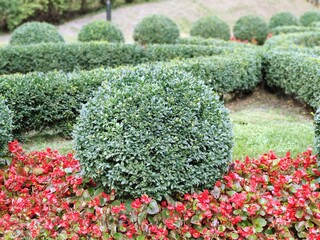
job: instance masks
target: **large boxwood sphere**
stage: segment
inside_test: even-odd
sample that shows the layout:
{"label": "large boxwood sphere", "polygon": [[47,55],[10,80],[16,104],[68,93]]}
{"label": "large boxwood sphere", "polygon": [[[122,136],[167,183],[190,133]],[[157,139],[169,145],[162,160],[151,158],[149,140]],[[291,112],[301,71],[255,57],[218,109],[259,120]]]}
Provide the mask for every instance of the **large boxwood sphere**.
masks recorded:
{"label": "large boxwood sphere", "polygon": [[6,151],[8,142],[11,140],[12,126],[12,114],[8,107],[6,105],[4,101],[0,95],[0,157],[3,156],[5,151]]}
{"label": "large boxwood sphere", "polygon": [[180,30],[174,21],[167,17],[162,15],[150,15],[140,21],[136,27],[135,26],[133,37],[135,41],[143,45],[148,44],[153,44],[157,43],[162,44],[170,44],[175,43],[178,38],[180,34]]}
{"label": "large boxwood sphere", "polygon": [[195,22],[192,26],[190,33],[191,36],[197,36],[205,38],[216,38],[225,40],[229,40],[230,38],[230,29],[227,23],[226,23],[217,17],[215,16],[208,16],[210,17],[205,17],[201,18]]}
{"label": "large boxwood sphere", "polygon": [[297,17],[296,16],[289,12],[281,12],[272,16],[269,23],[269,28],[272,29],[277,27],[286,26],[297,26],[299,25],[299,21]]}
{"label": "large boxwood sphere", "polygon": [[78,38],[78,40],[82,42],[97,41],[104,41],[117,43],[124,42],[124,38],[122,33],[120,29],[118,29],[115,25],[110,22],[105,21],[101,20],[96,20],[84,26],[79,33]]}
{"label": "large boxwood sphere", "polygon": [[147,69],[137,69],[125,72],[117,78],[108,80],[88,103],[83,107],[74,132],[75,149],[86,176],[110,189],[115,189],[121,198],[132,197],[136,198],[144,194],[160,199],[169,194],[174,197],[175,193],[185,193],[212,187],[215,181],[223,176],[231,159],[232,133],[228,112],[217,96],[203,82],[184,72],[180,72],[167,68],[154,67]]}
{"label": "large boxwood sphere", "polygon": [[233,29],[234,36],[238,39],[244,41],[246,40],[250,42],[254,40],[257,41],[258,44],[262,45],[266,39],[268,34],[268,28],[267,24],[264,20],[263,18],[256,16],[251,15],[247,15],[240,18],[236,23]]}
{"label": "large boxwood sphere", "polygon": [[11,45],[25,45],[51,42],[52,43],[64,42],[63,38],[59,33],[55,26],[52,25],[44,22],[29,22],[24,24],[23,24],[14,30],[11,37],[10,42]]}
{"label": "large boxwood sphere", "polygon": [[313,22],[320,21],[320,12],[318,11],[310,11],[306,12],[300,17],[300,21],[301,25],[306,26],[311,26],[311,25]]}

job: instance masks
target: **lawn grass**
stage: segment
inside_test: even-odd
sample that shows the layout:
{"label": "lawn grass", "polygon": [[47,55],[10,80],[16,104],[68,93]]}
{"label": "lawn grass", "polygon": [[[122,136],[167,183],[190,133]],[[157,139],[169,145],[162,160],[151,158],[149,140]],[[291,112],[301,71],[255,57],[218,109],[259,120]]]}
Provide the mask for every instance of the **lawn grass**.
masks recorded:
{"label": "lawn grass", "polygon": [[[271,150],[275,151],[278,155],[284,156],[287,151],[291,152],[293,156],[306,150],[308,147],[313,146],[314,136],[313,122],[311,117],[302,115],[298,111],[294,111],[290,108],[287,109],[282,106],[277,107],[272,105],[268,106],[264,106],[258,105],[260,101],[256,101],[246,106],[247,102],[241,102],[241,108],[235,110],[231,110],[230,116],[233,123],[234,131],[234,137],[235,145],[233,151],[233,159],[242,159],[247,156],[254,157],[258,157],[262,154]],[[23,146],[27,151],[36,150],[42,150],[48,147],[59,150],[63,154],[70,152],[74,152],[72,142],[72,140],[66,140],[59,136],[51,133],[44,133],[40,134],[25,136],[26,140]]]}

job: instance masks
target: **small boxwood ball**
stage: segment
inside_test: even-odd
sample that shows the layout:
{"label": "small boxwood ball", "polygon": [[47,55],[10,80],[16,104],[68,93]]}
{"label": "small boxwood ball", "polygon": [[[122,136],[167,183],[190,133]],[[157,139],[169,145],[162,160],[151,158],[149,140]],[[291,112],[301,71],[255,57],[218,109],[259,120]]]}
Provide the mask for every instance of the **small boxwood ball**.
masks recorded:
{"label": "small boxwood ball", "polygon": [[118,43],[124,42],[124,39],[123,34],[120,29],[110,22],[105,21],[101,20],[96,20],[84,26],[79,33],[78,38],[78,40],[82,42],[97,41],[105,41],[109,42]]}
{"label": "small boxwood ball", "polygon": [[8,142],[12,140],[11,138],[12,136],[12,113],[7,106],[1,96],[0,97],[0,157],[1,157],[5,154],[7,147]]}
{"label": "small boxwood ball", "polygon": [[231,161],[232,133],[228,112],[217,96],[203,82],[189,74],[164,67],[153,67],[128,70],[114,79],[110,78],[87,104],[83,107],[74,132],[75,149],[86,176],[93,178],[95,182],[104,186],[109,190],[114,188],[120,198],[136,198],[146,194],[158,200],[162,199],[167,195],[183,194],[212,187],[215,181],[222,177]]}
{"label": "small boxwood ball", "polygon": [[297,17],[291,13],[289,12],[281,12],[272,16],[269,23],[269,29],[272,29],[277,27],[286,26],[297,26],[299,25],[299,21]]}
{"label": "small boxwood ball", "polygon": [[55,43],[64,42],[63,38],[59,33],[56,27],[50,24],[43,22],[29,22],[24,24],[23,24],[14,30],[11,37],[10,42],[11,45],[26,45],[44,43]]}
{"label": "small boxwood ball", "polygon": [[307,11],[309,12],[305,12],[300,18],[300,21],[301,25],[306,26],[311,26],[312,23],[318,21],[320,21],[320,11]]}
{"label": "small boxwood ball", "polygon": [[175,43],[178,38],[180,34],[180,31],[176,23],[166,16],[156,14],[148,16],[140,21],[136,27],[135,26],[133,37],[135,41],[143,45],[148,44],[171,44]]}
{"label": "small boxwood ball", "polygon": [[265,41],[267,37],[268,33],[268,28],[267,24],[263,18],[256,16],[252,15],[248,15],[240,18],[236,23],[233,29],[234,36],[238,39],[244,41],[246,40],[250,42],[255,41],[260,45],[262,45]]}
{"label": "small boxwood ball", "polygon": [[226,23],[217,17],[215,16],[208,16],[210,17],[205,17],[201,18],[194,23],[191,29],[190,34],[192,36],[197,36],[205,38],[216,38],[225,40],[229,40],[230,38],[230,29],[227,23]]}

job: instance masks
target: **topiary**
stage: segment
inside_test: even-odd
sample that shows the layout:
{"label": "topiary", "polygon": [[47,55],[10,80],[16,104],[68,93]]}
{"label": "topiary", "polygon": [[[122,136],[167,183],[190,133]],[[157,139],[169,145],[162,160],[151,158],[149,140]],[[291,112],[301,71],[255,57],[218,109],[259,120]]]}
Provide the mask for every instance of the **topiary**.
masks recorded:
{"label": "topiary", "polygon": [[233,32],[236,38],[243,41],[247,40],[248,41],[255,41],[259,44],[262,45],[266,39],[268,34],[268,27],[266,22],[260,17],[251,15],[247,15],[240,18],[236,23],[233,29]]}
{"label": "topiary", "polygon": [[83,108],[75,128],[74,135],[75,149],[82,165],[85,175],[106,187],[115,189],[121,198],[138,197],[145,193],[159,200],[168,195],[174,196],[175,193],[185,193],[211,187],[214,182],[223,176],[231,159],[232,133],[228,112],[219,99],[203,82],[186,73],[163,67],[161,68],[155,66],[148,69],[139,68],[125,71],[116,78],[108,80],[95,95]]}
{"label": "topiary", "polygon": [[319,108],[316,113],[315,118],[315,135],[316,139],[315,144],[316,148],[316,152],[318,155],[318,164],[320,167],[320,159],[319,161],[320,153],[320,108]]}
{"label": "topiary", "polygon": [[192,26],[190,33],[191,36],[199,36],[205,38],[216,38],[225,40],[229,40],[230,38],[230,29],[228,25],[223,21],[217,17],[215,16],[208,16],[210,17],[205,17],[201,18],[195,22]]}
{"label": "topiary", "polygon": [[122,33],[120,29],[119,29],[113,24],[109,22],[101,20],[96,20],[84,26],[81,30],[78,35],[78,40],[82,42],[97,41],[106,41],[110,42],[119,43],[124,42],[124,38]]}
{"label": "topiary", "polygon": [[6,105],[4,101],[0,95],[0,157],[2,157],[6,151],[8,142],[11,140],[12,134],[11,136],[12,130],[12,114],[8,107]]}
{"label": "topiary", "polygon": [[146,44],[156,44],[154,43],[165,44],[165,43],[170,44],[175,43],[179,36],[180,32],[178,26],[172,20],[165,16],[161,15],[155,15],[157,14],[148,16],[140,21],[136,27],[135,26],[133,37],[135,41],[143,45]]}
{"label": "topiary", "polygon": [[29,22],[22,25],[14,30],[11,37],[10,42],[11,45],[25,45],[51,42],[52,43],[64,42],[64,41],[63,37],[59,34],[55,26],[52,25],[44,22]]}
{"label": "topiary", "polygon": [[301,25],[306,26],[311,26],[312,23],[318,21],[320,21],[320,12],[316,11],[307,11],[309,12],[305,12],[300,18],[300,21]]}
{"label": "topiary", "polygon": [[269,29],[271,29],[282,26],[297,26],[299,25],[299,21],[297,17],[291,13],[289,12],[280,12],[282,13],[278,13],[272,16],[269,23]]}

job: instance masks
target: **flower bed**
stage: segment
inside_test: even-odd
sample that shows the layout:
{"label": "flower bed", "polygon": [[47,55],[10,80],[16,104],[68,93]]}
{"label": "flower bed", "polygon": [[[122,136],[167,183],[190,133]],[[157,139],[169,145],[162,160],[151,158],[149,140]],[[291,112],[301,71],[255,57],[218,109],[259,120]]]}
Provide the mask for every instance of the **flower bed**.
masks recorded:
{"label": "flower bed", "polygon": [[320,239],[320,171],[316,167],[316,158],[309,149],[296,158],[291,158],[289,152],[284,158],[279,158],[272,152],[263,155],[258,159],[247,158],[243,161],[236,160],[229,168],[229,172],[209,190],[192,194],[187,194],[179,199],[168,199],[158,203],[147,196],[123,202],[118,201],[114,192],[106,194],[91,181],[81,177],[79,162],[70,154],[63,156],[49,149],[42,152],[25,153],[16,141],[9,144],[9,149],[12,154],[11,164],[0,171],[0,238],[10,239],[41,238],[78,239],[82,238],[107,239],[198,239],[295,239],[299,238]]}

